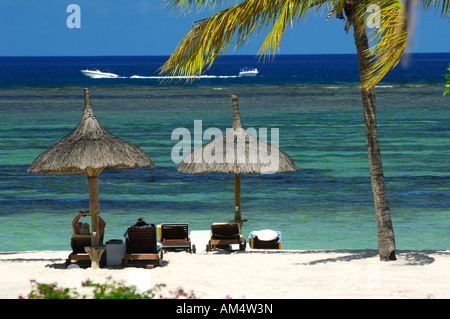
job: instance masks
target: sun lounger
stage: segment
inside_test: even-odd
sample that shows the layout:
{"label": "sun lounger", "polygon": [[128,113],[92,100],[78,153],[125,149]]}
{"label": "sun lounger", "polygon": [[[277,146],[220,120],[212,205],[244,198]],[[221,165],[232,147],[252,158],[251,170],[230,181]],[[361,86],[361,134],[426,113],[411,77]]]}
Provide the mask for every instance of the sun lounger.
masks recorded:
{"label": "sun lounger", "polygon": [[[79,235],[73,234],[71,238],[71,245],[72,251],[66,260],[66,267],[73,261],[84,260],[90,260],[90,255],[86,252],[85,247],[91,246],[91,235]],[[105,255],[103,254],[100,261],[100,266],[103,266],[105,263]],[[99,243],[103,243],[103,238],[101,238]]]}
{"label": "sun lounger", "polygon": [[244,251],[246,246],[246,239],[242,237],[240,232],[240,228],[238,223],[213,223],[211,226],[211,238],[208,243],[207,252],[217,248],[227,248],[231,245],[239,244],[239,250]]}
{"label": "sun lounger", "polygon": [[71,245],[72,251],[69,255],[66,261],[66,265],[69,265],[72,261],[85,260],[90,260],[89,254],[85,251],[85,247],[90,246],[91,246],[91,235],[77,235],[73,234],[71,238]]}
{"label": "sun lounger", "polygon": [[250,242],[250,247],[253,249],[282,249],[281,232],[277,231],[269,230],[263,230],[259,231],[252,231],[249,236]]}
{"label": "sun lounger", "polygon": [[156,265],[159,266],[163,256],[163,252],[157,244],[156,228],[128,228],[127,232],[126,245],[126,253],[124,259],[124,265],[127,266],[129,260],[149,260],[156,261]]}
{"label": "sun lounger", "polygon": [[160,243],[162,244],[163,249],[182,249],[191,252],[191,243],[188,232],[188,223],[161,223]]}

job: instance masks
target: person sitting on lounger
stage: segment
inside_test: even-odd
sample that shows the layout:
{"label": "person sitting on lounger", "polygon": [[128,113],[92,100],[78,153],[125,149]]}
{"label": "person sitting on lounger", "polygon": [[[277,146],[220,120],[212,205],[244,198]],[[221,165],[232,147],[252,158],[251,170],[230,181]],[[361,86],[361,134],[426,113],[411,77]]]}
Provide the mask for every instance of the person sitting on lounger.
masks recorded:
{"label": "person sitting on lounger", "polygon": [[138,218],[136,224],[130,227],[135,228],[155,228],[157,227],[153,224],[148,224],[145,220],[145,219],[141,217],[142,218]]}
{"label": "person sitting on lounger", "polygon": [[[77,235],[90,235],[90,228],[88,223],[84,223],[80,222],[79,221],[82,216],[87,216],[89,212],[87,212],[79,211],[77,216],[74,219],[72,223],[73,233]],[[100,238],[103,238],[104,232],[105,227],[106,225],[105,221],[99,216],[99,234]]]}
{"label": "person sitting on lounger", "polygon": [[[145,220],[145,219],[141,217],[139,218],[138,218],[136,223],[133,225],[129,227],[131,228],[155,228],[157,227],[153,224],[148,224]],[[127,233],[127,231],[126,231],[123,236],[126,238],[128,238]]]}

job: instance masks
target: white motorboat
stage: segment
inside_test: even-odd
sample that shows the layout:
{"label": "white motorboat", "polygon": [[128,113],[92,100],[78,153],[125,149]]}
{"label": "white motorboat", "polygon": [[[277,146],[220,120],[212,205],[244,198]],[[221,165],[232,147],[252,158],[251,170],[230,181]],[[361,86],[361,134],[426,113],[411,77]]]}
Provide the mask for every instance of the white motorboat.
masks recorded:
{"label": "white motorboat", "polygon": [[87,70],[81,70],[81,71],[84,75],[89,77],[98,79],[99,78],[117,78],[120,76],[118,75],[113,73],[103,72],[97,69],[98,70],[91,70],[85,69]]}
{"label": "white motorboat", "polygon": [[251,68],[245,67],[240,69],[239,76],[255,76],[260,72],[256,69],[258,68]]}

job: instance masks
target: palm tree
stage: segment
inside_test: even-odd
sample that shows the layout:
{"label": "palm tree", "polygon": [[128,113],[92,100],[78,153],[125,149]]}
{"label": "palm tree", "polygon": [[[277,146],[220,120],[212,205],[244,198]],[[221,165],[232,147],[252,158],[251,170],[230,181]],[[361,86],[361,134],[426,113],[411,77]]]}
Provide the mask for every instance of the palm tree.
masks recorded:
{"label": "palm tree", "polygon": [[[167,76],[197,76],[209,69],[216,58],[225,52],[229,45],[234,41],[236,50],[242,47],[253,33],[272,25],[258,53],[262,56],[274,55],[278,51],[280,42],[286,28],[305,19],[308,12],[316,12],[324,6],[330,11],[327,20],[334,14],[338,18],[347,19],[345,27],[346,32],[353,26],[359,69],[368,154],[377,225],[378,242],[380,261],[395,260],[395,241],[386,189],[377,130],[375,92],[374,86],[382,79],[387,72],[398,64],[405,50],[408,32],[405,9],[400,0],[246,0],[214,14],[210,18],[197,21],[190,32],[184,37],[175,51],[161,69],[161,73]],[[208,6],[222,5],[225,1],[221,0],[166,0],[169,9],[187,11],[194,7],[199,11]],[[441,10],[441,15],[447,17],[450,13],[450,3],[446,0],[420,0],[425,8],[434,7]],[[379,22],[377,28],[373,28],[368,39],[365,22],[369,10],[375,4],[379,14],[372,17]],[[372,45],[369,50],[369,41]]]}

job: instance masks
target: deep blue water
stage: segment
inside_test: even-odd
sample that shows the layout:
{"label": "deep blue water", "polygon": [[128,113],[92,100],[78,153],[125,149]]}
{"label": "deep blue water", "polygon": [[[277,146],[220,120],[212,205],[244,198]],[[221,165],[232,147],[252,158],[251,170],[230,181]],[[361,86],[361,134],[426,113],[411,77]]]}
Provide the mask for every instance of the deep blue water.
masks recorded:
{"label": "deep blue water", "polygon": [[[278,56],[272,61],[263,62],[251,56],[226,56],[221,58],[199,79],[193,82],[162,82],[157,71],[168,57],[0,57],[0,251],[31,250],[68,250],[72,221],[78,210],[88,209],[87,183],[82,175],[47,176],[27,174],[27,168],[36,157],[70,132],[80,121],[83,109],[83,87],[90,87],[92,104],[98,119],[110,132],[142,148],[156,164],[156,168],[125,171],[104,171],[100,176],[100,211],[107,224],[105,238],[121,238],[125,229],[141,216],[154,223],[187,221],[191,230],[208,229],[211,223],[227,221],[233,217],[233,176],[225,174],[185,174],[178,172],[171,158],[171,150],[178,141],[170,139],[174,128],[186,128],[193,133],[194,120],[202,120],[203,128],[216,127],[224,132],[232,123],[231,94],[237,94],[244,126],[258,128],[280,128],[280,148],[291,156],[299,169],[295,172],[272,175],[243,175],[242,180],[242,215],[249,220],[244,226],[243,233],[268,228],[282,231],[283,247],[287,249],[377,249],[376,226],[368,167],[356,55],[301,55],[295,56]],[[449,116],[450,96],[442,96],[450,53],[411,55],[407,68],[400,65],[389,73],[376,89],[379,133],[389,200],[398,249],[450,249]],[[105,68],[121,77],[116,79],[88,79],[79,70],[96,67]],[[255,78],[238,77],[239,68],[244,66],[257,67],[261,73]]]}
{"label": "deep blue water", "polygon": [[[0,57],[0,88],[38,87],[55,88],[79,86],[118,87],[160,86],[159,69],[168,58],[161,56],[129,56],[121,57],[108,56],[104,57]],[[227,56],[219,57],[210,69],[206,72],[201,80],[190,85],[194,87],[219,84],[224,85],[249,85],[248,79],[238,77],[239,69],[244,66],[257,67],[260,72],[259,76],[252,80],[251,85],[287,85],[340,84],[345,85],[358,83],[359,79],[357,61],[355,55],[281,55],[274,58],[264,60],[254,56]],[[389,72],[381,83],[407,84],[412,83],[440,83],[449,63],[449,53],[436,53],[434,54],[414,54],[403,60],[398,67]],[[120,75],[120,79],[102,79],[98,81],[87,78],[79,70],[84,69],[94,69],[99,68]],[[139,78],[130,78],[134,76]]]}

